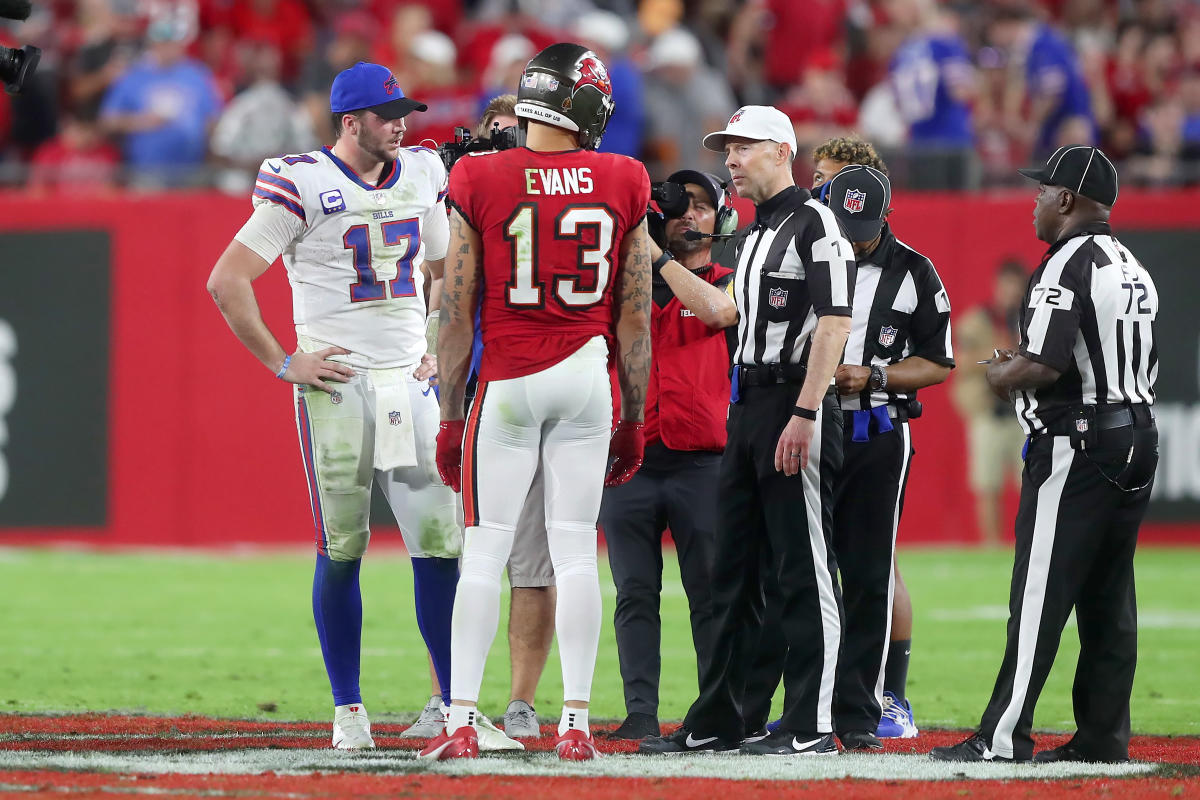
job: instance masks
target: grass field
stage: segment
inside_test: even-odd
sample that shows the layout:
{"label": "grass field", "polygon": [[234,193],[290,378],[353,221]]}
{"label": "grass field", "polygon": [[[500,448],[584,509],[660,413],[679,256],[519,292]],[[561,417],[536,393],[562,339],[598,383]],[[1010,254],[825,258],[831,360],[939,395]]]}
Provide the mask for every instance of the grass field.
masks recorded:
{"label": "grass field", "polygon": [[[309,552],[229,553],[186,551],[124,553],[0,548],[0,712],[42,712],[104,710],[290,720],[328,720],[330,701],[309,606],[312,560]],[[899,562],[914,599],[916,618],[909,693],[922,727],[973,727],[990,691],[1002,649],[1011,554],[1007,551],[904,549]],[[1200,658],[1200,550],[1143,548],[1137,558],[1141,631],[1138,676],[1132,708],[1135,733],[1200,734]],[[426,663],[411,604],[411,572],[404,554],[382,551],[369,555],[362,570],[365,613],[362,687],[373,719],[412,717],[429,696]],[[677,573],[669,567],[663,599],[664,632],[661,718],[680,718],[695,695],[696,680],[684,598]],[[614,591],[606,569],[602,569],[606,616],[593,695],[593,719],[620,718],[624,711],[611,618]],[[1038,707],[1038,728],[1067,731],[1072,727],[1069,692],[1077,646],[1073,626],[1067,629],[1059,659]],[[508,699],[507,645],[502,620],[480,700],[484,711],[499,717]],[[561,695],[556,653],[552,655],[535,704],[543,715],[556,717]]]}

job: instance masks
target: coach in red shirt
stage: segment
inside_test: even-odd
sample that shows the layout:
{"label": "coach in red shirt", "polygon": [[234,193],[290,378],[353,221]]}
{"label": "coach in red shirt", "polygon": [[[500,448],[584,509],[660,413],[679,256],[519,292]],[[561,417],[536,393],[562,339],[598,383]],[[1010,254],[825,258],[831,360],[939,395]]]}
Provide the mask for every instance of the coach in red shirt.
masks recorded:
{"label": "coach in red shirt", "polygon": [[[687,269],[712,284],[724,288],[734,276],[732,270],[710,262],[712,238],[686,239],[685,232],[728,234],[736,227],[736,212],[728,205],[721,182],[712,175],[686,169],[672,174],[668,181],[685,185],[690,203],[684,216],[666,221],[668,252],[655,261],[651,331],[652,361],[645,410],[645,459],[640,470],[624,485],[605,489],[599,520],[604,531],[617,597],[614,621],[628,718],[610,736],[632,740],[659,735],[660,607],[663,533],[669,529],[676,545],[684,587],[689,601],[692,632],[700,671],[711,654],[712,610],[709,584],[716,511],[718,469],[726,438],[725,424],[730,390],[730,358],[724,329],[712,327],[680,303],[671,286],[672,270]],[[660,271],[671,256],[679,263]]]}

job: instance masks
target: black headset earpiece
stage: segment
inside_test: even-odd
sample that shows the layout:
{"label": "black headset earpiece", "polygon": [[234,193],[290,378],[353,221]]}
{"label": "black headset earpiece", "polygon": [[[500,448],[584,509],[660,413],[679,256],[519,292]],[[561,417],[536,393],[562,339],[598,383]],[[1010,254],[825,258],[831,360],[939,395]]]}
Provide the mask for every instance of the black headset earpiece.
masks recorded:
{"label": "black headset earpiece", "polygon": [[731,196],[727,188],[729,182],[721,181],[714,176],[710,176],[716,185],[720,187],[721,195],[716,214],[714,228],[714,234],[718,236],[727,236],[734,233],[738,227],[738,213],[732,202]]}

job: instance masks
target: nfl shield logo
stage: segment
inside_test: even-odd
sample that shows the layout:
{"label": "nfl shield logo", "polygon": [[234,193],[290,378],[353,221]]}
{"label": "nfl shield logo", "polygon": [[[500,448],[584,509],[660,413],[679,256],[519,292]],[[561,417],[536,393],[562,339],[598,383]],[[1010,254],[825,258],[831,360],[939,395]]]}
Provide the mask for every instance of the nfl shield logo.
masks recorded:
{"label": "nfl shield logo", "polygon": [[343,395],[337,391],[333,391],[330,398],[333,404],[341,404],[343,401]]}
{"label": "nfl shield logo", "polygon": [[1089,422],[1085,419],[1077,419],[1075,422],[1075,426],[1078,432],[1082,433],[1086,433],[1089,428]]}
{"label": "nfl shield logo", "polygon": [[548,83],[548,87],[550,91],[555,91],[559,88],[560,84],[558,80],[551,78]]}
{"label": "nfl shield logo", "polygon": [[860,190],[852,189],[847,191],[845,197],[843,205],[846,210],[852,213],[857,213],[862,211],[864,207],[866,197],[866,193]]}
{"label": "nfl shield logo", "polygon": [[382,191],[378,191],[371,194],[372,199],[379,205],[382,206],[386,204],[388,197],[386,192]]}
{"label": "nfl shield logo", "polygon": [[777,309],[781,309],[785,307],[787,303],[788,290],[773,288],[769,290],[768,302],[770,306]]}
{"label": "nfl shield logo", "polygon": [[878,342],[885,347],[891,347],[895,342],[898,331],[897,327],[887,326],[883,326],[880,331],[878,338]]}
{"label": "nfl shield logo", "polygon": [[398,411],[391,411],[388,413],[389,423],[393,426],[399,426],[402,422],[402,414]]}

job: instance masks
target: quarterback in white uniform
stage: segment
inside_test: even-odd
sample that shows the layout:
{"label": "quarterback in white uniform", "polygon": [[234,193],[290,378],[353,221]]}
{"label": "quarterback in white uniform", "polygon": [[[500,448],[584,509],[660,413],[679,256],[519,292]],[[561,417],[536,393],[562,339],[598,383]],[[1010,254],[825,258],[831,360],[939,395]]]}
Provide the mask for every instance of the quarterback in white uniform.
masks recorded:
{"label": "quarterback in white uniform", "polygon": [[[427,148],[403,148],[404,116],[427,107],[404,95],[388,68],[361,62],[336,76],[330,98],[337,140],[331,149],[264,160],[256,179],[251,216],[214,267],[207,286],[236,336],[278,378],[294,384],[296,419],[316,531],[317,560],[313,588],[313,612],[335,704],[333,746],[345,749],[374,747],[359,688],[362,611],[358,574],[367,545],[372,482],[378,483],[393,510],[413,563],[418,622],[441,687],[449,688],[449,634],[462,538],[455,495],[439,478],[434,459],[439,410],[435,392],[436,358],[427,351],[423,264],[433,281],[432,297],[438,297],[449,233],[444,198],[447,174],[438,155]],[[289,355],[262,320],[251,285],[281,254],[292,290],[298,349]]]}

